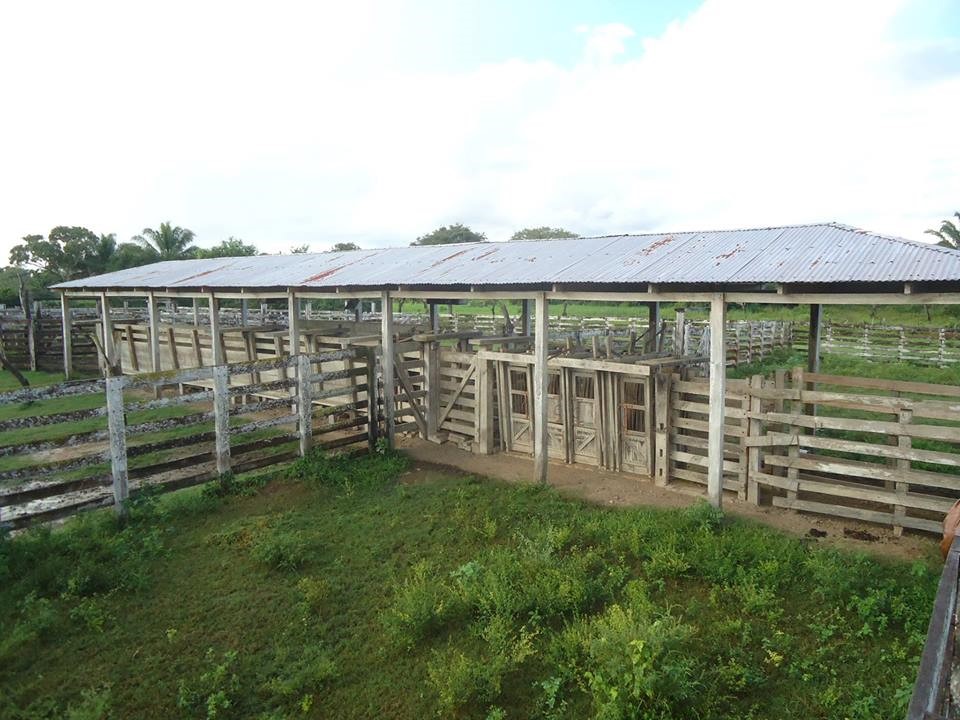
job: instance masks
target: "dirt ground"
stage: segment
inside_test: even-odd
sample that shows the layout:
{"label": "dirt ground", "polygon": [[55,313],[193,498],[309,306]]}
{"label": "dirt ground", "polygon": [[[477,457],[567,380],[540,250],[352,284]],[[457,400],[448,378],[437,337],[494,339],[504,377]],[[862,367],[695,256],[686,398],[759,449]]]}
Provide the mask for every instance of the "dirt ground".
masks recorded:
{"label": "dirt ground", "polygon": [[[793,535],[827,546],[905,560],[939,557],[938,547],[939,537],[907,530],[900,538],[894,536],[892,529],[859,521],[808,514],[766,506],[753,506],[726,492],[724,496],[724,508],[726,512],[761,522]],[[676,483],[665,489],[655,486],[651,480],[590,467],[550,461],[547,481],[564,495],[607,506],[650,506],[680,509],[704,499],[704,492],[691,484]],[[532,457],[516,454],[477,455],[463,450],[450,443],[439,445],[414,437],[398,437],[397,446],[407,452],[416,463],[408,475],[431,473],[446,469],[520,483],[530,482],[534,472]],[[408,481],[417,482],[413,476]]]}

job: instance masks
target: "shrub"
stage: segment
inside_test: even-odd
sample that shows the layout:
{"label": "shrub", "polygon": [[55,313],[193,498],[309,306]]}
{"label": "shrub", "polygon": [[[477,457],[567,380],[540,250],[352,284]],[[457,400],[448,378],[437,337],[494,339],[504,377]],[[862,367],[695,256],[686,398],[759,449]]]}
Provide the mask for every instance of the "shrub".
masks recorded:
{"label": "shrub", "polygon": [[388,636],[399,646],[410,649],[419,641],[436,632],[457,610],[456,598],[447,586],[437,578],[435,571],[428,561],[422,560],[412,565],[410,573],[401,585],[395,589],[393,599],[390,605],[381,615],[381,621]]}
{"label": "shrub", "polygon": [[285,570],[294,570],[304,565],[308,558],[309,544],[304,533],[297,530],[283,530],[277,529],[255,539],[251,549],[251,553],[254,559],[276,569]]}

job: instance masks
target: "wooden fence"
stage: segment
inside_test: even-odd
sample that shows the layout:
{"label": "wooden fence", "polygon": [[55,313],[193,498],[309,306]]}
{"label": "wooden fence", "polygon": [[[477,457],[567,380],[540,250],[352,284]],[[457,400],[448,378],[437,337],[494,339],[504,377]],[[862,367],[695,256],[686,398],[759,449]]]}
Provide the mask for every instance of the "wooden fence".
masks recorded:
{"label": "wooden fence", "polygon": [[[328,448],[374,442],[378,433],[378,398],[374,350],[350,349],[133,377],[112,377],[0,394],[0,407],[22,406],[0,425],[0,522],[15,527],[64,517],[86,509],[114,504],[120,510],[130,494],[148,488],[170,490],[206,482],[230,472],[243,472],[287,461],[317,445]],[[161,392],[186,386],[194,391],[162,398]],[[337,363],[337,370],[319,369]]]}
{"label": "wooden fence", "polygon": [[[44,310],[33,318],[34,336],[37,369],[52,372],[60,372],[63,367],[63,331],[60,311]],[[0,348],[15,367],[26,371],[31,366],[28,325],[20,309],[13,311],[0,311]],[[71,331],[74,366],[80,372],[95,372],[98,367],[97,351],[93,339],[98,323],[95,315],[75,312],[75,318]]]}
{"label": "wooden fence", "polygon": [[[904,362],[941,367],[948,367],[960,362],[960,328],[943,328],[840,323],[828,322],[823,323],[821,331],[821,349],[823,353],[851,356],[879,362]],[[806,323],[796,323],[794,330],[794,348],[805,351],[809,329]]]}
{"label": "wooden fence", "polygon": [[[897,533],[907,528],[940,533],[943,516],[960,494],[960,387],[807,373],[798,368],[791,373],[777,372],[774,377],[728,380],[724,435],[724,487],[755,503],[861,520],[892,526]],[[707,381],[671,375],[658,379],[658,417],[670,417],[669,423],[658,423],[658,461],[665,455],[660,483],[682,480],[706,484]]]}

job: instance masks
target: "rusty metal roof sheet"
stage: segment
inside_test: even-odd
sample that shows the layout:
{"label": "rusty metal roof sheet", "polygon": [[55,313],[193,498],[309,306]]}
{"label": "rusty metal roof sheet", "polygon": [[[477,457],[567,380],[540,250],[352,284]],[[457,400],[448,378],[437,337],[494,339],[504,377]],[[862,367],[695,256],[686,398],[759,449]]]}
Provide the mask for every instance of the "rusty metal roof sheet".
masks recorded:
{"label": "rusty metal roof sheet", "polygon": [[669,284],[844,283],[934,281],[960,281],[960,251],[876,234],[834,223],[739,230],[645,234],[557,240],[408,247],[326,253],[169,261],[54,285],[61,289],[111,290],[136,289],[242,289],[305,288],[321,290],[409,286],[448,288],[479,286],[541,286],[553,284]]}

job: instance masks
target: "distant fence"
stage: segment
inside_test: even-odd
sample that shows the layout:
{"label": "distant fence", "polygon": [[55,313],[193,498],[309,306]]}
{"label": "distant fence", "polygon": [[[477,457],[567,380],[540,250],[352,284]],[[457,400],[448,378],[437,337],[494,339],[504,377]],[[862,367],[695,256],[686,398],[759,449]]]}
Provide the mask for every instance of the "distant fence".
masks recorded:
{"label": "distant fence", "polygon": [[[944,515],[960,495],[960,387],[808,373],[799,368],[790,373],[778,372],[772,377],[755,376],[749,380],[728,380],[724,430],[724,487],[755,503],[874,522],[901,530],[906,527],[939,534]],[[658,417],[668,414],[672,420],[657,432],[658,457],[666,456],[661,483],[684,479],[706,485],[708,382],[674,375],[657,381],[670,391],[658,393],[658,404],[669,398],[670,407],[657,409]]]}
{"label": "distant fence", "polygon": [[[945,328],[839,323],[826,321],[821,328],[821,352],[855,357],[878,362],[904,362],[941,367],[948,367],[960,362],[960,328]],[[809,326],[805,323],[796,323],[794,333],[794,344],[797,349],[805,349]]]}
{"label": "distant fence", "polygon": [[[53,372],[63,370],[63,331],[60,310],[44,309],[33,316],[34,337],[37,369]],[[0,311],[0,348],[12,364],[19,369],[29,369],[31,364],[28,326],[23,313],[20,309]],[[98,367],[97,351],[93,339],[98,324],[95,313],[74,310],[74,322],[71,334],[74,366],[77,370],[88,372],[96,371]]]}
{"label": "distant fence", "polygon": [[[130,494],[149,488],[171,490],[206,482],[230,472],[243,472],[288,461],[316,444],[328,448],[374,443],[378,430],[376,362],[373,349],[350,349],[133,377],[110,377],[0,394],[0,406],[26,405],[0,424],[0,523],[16,527],[69,516],[82,510],[112,505],[121,508]],[[161,391],[187,386],[194,391],[170,397],[156,397]]]}

